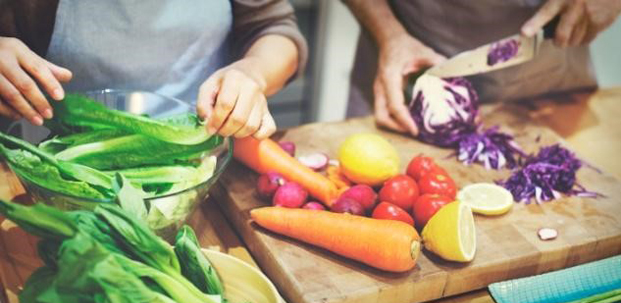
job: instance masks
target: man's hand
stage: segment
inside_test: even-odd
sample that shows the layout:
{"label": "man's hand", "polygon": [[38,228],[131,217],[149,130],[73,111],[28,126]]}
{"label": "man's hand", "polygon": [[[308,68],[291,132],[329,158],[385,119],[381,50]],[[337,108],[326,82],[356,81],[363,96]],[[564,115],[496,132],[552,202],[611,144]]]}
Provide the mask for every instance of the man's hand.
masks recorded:
{"label": "man's hand", "polygon": [[378,69],[373,88],[374,92],[375,102],[374,113],[377,124],[400,132],[407,132],[415,136],[417,135],[418,131],[414,122],[405,103],[404,92],[405,77],[409,74],[414,73],[425,67],[432,66],[447,59],[407,34],[404,33],[384,41],[380,46]]}
{"label": "man's hand", "polygon": [[53,64],[40,57],[32,51],[23,43],[16,38],[0,37],[0,115],[15,119],[24,117],[35,125],[42,125],[44,118],[48,119],[53,117],[52,109],[37,83],[55,100],[62,100],[65,92],[59,82],[68,82],[73,74],[68,70]]}
{"label": "man's hand", "polygon": [[560,21],[555,33],[554,40],[556,45],[562,47],[585,45],[594,40],[597,35],[611,25],[615,20],[621,11],[621,0],[548,0],[538,11],[534,16],[523,25],[522,29],[522,33],[527,36],[533,36],[546,24],[556,16],[560,14]]}

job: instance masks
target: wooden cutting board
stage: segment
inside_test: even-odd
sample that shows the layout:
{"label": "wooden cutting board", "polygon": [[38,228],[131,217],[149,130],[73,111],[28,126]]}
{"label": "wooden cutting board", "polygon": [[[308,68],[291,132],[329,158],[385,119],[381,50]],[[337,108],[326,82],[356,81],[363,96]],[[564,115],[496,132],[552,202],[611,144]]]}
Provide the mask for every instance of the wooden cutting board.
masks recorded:
{"label": "wooden cutting board", "polygon": [[[277,285],[287,301],[292,303],[359,302],[405,303],[426,301],[486,287],[493,282],[538,274],[612,256],[621,253],[621,183],[609,174],[584,167],[578,172],[578,181],[588,189],[605,194],[606,198],[592,199],[572,197],[542,204],[516,204],[508,214],[495,217],[475,216],[477,231],[477,255],[469,265],[444,261],[427,251],[423,252],[415,269],[407,273],[399,274],[383,272],[318,248],[263,230],[250,221],[249,210],[269,204],[255,197],[255,183],[258,175],[235,161],[227,170],[212,193],[229,219],[236,228],[260,266]],[[400,153],[402,172],[413,156],[421,153],[432,156],[448,171],[460,186],[478,182],[489,182],[508,177],[509,171],[490,171],[478,165],[465,166],[448,156],[452,151],[423,144],[411,138],[377,129],[370,117],[342,122],[311,124],[285,131],[278,139],[296,142],[298,155],[313,152],[324,152],[334,158],[340,144],[351,134],[363,132],[379,133],[391,142]],[[525,111],[512,105],[495,105],[482,108],[483,121],[488,125],[501,124],[504,130],[514,135],[525,151],[536,152],[540,146],[558,143],[562,140],[550,130],[533,122]],[[554,241],[540,241],[536,231],[543,227],[555,228],[560,234]]]}

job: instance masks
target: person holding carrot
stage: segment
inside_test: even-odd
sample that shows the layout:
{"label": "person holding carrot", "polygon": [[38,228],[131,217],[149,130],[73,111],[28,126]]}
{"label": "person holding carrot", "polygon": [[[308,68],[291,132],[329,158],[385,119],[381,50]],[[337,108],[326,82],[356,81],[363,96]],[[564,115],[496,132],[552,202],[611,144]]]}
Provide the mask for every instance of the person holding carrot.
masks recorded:
{"label": "person holding carrot", "polygon": [[306,42],[297,27],[293,9],[286,0],[253,1],[249,0],[236,0],[198,1],[194,0],[142,2],[132,1],[63,0],[49,1],[24,0],[20,1],[0,0],[0,115],[14,119],[25,118],[33,124],[40,125],[54,114],[46,96],[57,101],[62,100],[66,91],[84,91],[108,88],[152,91],[164,95],[195,103],[198,115],[207,121],[206,131],[226,136],[266,138],[275,131],[276,126],[267,106],[266,98],[280,90],[290,79],[303,70],[307,56]]}

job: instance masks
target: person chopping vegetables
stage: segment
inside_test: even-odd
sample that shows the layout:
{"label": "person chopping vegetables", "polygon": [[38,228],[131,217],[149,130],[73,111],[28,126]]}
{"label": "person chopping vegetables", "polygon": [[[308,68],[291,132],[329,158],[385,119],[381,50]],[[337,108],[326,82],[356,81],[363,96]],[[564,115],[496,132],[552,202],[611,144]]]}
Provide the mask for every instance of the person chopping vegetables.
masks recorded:
{"label": "person chopping vegetables", "polygon": [[306,42],[298,30],[292,6],[286,0],[257,1],[245,0],[191,1],[97,1],[93,0],[25,1],[0,0],[0,115],[15,119],[23,117],[35,125],[40,125],[54,114],[45,94],[58,101],[64,99],[65,91],[87,91],[108,88],[152,91],[164,95],[196,103],[197,114],[207,121],[207,131],[225,136],[266,138],[275,131],[276,126],[267,106],[266,98],[281,89],[295,74],[303,70],[307,54]]}
{"label": "person chopping vegetables", "polygon": [[[420,130],[412,117],[403,94],[406,77],[424,68],[444,62],[447,58],[507,36],[520,33],[525,36],[533,36],[549,22],[558,16],[560,20],[553,35],[555,39],[543,42],[538,53],[531,61],[504,69],[468,77],[478,95],[481,102],[530,99],[550,93],[562,93],[592,89],[597,86],[591,63],[588,45],[598,34],[612,24],[621,11],[621,1],[592,0],[504,1],[494,0],[472,1],[458,1],[344,0],[364,29],[359,39],[352,76],[347,116],[359,116],[373,112],[377,125],[416,136]],[[430,104],[430,116],[440,113]]]}

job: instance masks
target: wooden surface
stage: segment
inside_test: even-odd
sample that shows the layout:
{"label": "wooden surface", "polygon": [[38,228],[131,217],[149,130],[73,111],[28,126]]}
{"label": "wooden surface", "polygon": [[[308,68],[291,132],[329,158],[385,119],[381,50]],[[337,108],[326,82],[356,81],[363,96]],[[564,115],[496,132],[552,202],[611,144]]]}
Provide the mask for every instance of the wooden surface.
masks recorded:
{"label": "wooden surface", "polygon": [[[618,159],[621,151],[621,88],[603,90],[594,95],[560,103],[550,102],[539,103],[530,110],[529,116],[544,125],[548,126],[566,140],[573,150],[583,157],[587,158],[599,167],[621,179],[621,163]],[[33,257],[33,239],[16,229],[12,229],[11,233],[0,233],[0,281],[7,291],[2,293],[12,299],[7,302],[17,303],[16,295],[25,278],[30,274],[36,261]],[[212,248],[217,248],[250,262],[254,262],[248,251],[224,217],[220,209],[213,201],[208,200],[202,204],[191,219],[191,225],[196,229],[202,245]],[[9,199],[17,197],[22,200],[23,189],[16,178],[8,170],[7,166],[0,163],[0,198]],[[436,303],[494,303],[487,290],[483,289],[432,301]],[[4,221],[0,227],[0,231],[9,229],[11,224]],[[399,303],[409,303],[409,301],[402,301]]]}
{"label": "wooden surface", "polygon": [[[407,274],[394,274],[382,272],[313,247],[260,229],[249,220],[249,210],[269,204],[254,197],[256,176],[240,164],[234,163],[223,176],[220,185],[211,192],[242,237],[260,266],[277,285],[287,301],[294,303],[327,302],[420,302],[463,293],[483,288],[491,283],[508,279],[533,275],[588,262],[621,253],[621,185],[603,166],[604,174],[584,167],[578,174],[578,181],[589,189],[605,194],[607,198],[596,199],[566,198],[542,205],[530,205],[518,204],[506,215],[498,217],[476,217],[478,250],[475,260],[468,265],[446,262],[427,252],[422,255],[416,268]],[[465,167],[447,156],[449,151],[435,148],[396,134],[376,130],[370,117],[335,123],[311,124],[286,131],[280,139],[296,142],[298,154],[320,151],[334,156],[340,143],[349,135],[360,132],[377,132],[386,137],[399,150],[403,169],[412,156],[421,153],[434,156],[452,175],[459,185],[480,182],[490,182],[509,176],[509,171],[489,171],[480,166]],[[540,146],[563,141],[552,131],[532,119],[534,112],[510,106],[486,106],[482,111],[486,125],[502,124],[505,130],[515,135],[518,142],[527,152],[536,152]],[[545,242],[538,239],[537,230],[543,227],[556,228],[560,236],[554,241]],[[534,143],[540,137],[539,144]]]}

